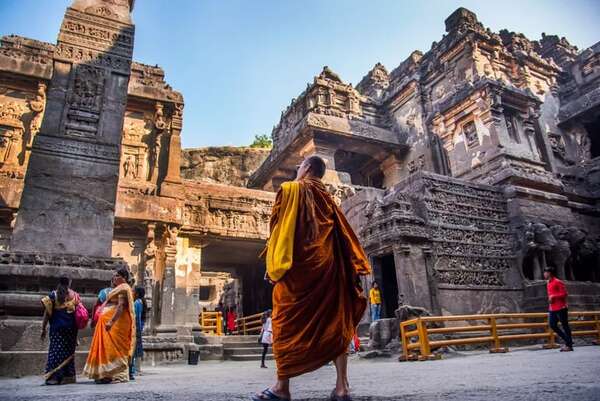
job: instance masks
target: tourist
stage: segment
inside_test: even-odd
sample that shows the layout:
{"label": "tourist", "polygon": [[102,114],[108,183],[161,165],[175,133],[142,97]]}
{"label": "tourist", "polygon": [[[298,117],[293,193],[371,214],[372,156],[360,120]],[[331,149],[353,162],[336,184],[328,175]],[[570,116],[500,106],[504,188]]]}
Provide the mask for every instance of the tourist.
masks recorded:
{"label": "tourist", "polygon": [[129,381],[129,367],[135,346],[136,331],[135,327],[134,304],[131,288],[127,283],[129,278],[129,271],[125,268],[120,268],[115,273],[112,280],[113,289],[109,292],[99,314],[86,364],[84,370],[84,374],[93,379],[98,383],[125,382]]}
{"label": "tourist", "polygon": [[225,319],[225,312],[224,307],[222,302],[219,302],[217,307],[215,308],[215,312],[217,312],[217,325],[221,325],[221,329],[226,336],[227,334],[227,327]]}
{"label": "tourist", "polygon": [[237,316],[236,315],[235,308],[233,307],[228,307],[227,310],[226,316],[227,324],[226,323],[228,335],[229,334],[230,335],[234,333],[236,329],[236,320]]}
{"label": "tourist", "polygon": [[[94,328],[96,324],[99,317],[99,312],[100,312],[103,305],[106,301],[108,295],[112,289],[112,287],[108,287],[99,291],[96,303],[93,308],[92,312],[92,316],[91,327]],[[112,286],[112,281],[111,284]]]}
{"label": "tourist", "polygon": [[379,320],[381,315],[381,290],[380,290],[377,282],[373,280],[372,287],[369,292],[370,303],[371,313],[372,322]]}
{"label": "tourist", "polygon": [[262,345],[263,349],[261,361],[261,368],[267,368],[265,361],[269,346],[272,344],[272,327],[271,310],[267,310],[267,311],[263,313],[262,322],[262,327],[261,332],[259,337],[259,341]]}
{"label": "tourist", "polygon": [[[565,344],[561,349],[561,352],[568,352],[573,351],[573,345],[570,327],[568,320],[567,291],[564,283],[556,277],[555,270],[551,266],[544,269],[544,277],[547,281],[547,288],[549,307],[549,314],[548,321],[550,326],[556,334],[562,338]],[[559,320],[562,326],[562,330],[558,326]]]}
{"label": "tourist", "polygon": [[145,288],[137,286],[134,290],[134,303],[136,334],[136,342],[134,354],[130,366],[130,380],[135,380],[135,375],[141,372],[141,365],[143,354],[143,348],[142,335],[145,323],[147,307],[145,296]]}
{"label": "tourist", "polygon": [[70,288],[71,280],[64,276],[59,279],[57,288],[41,300],[44,307],[44,313],[41,336],[42,340],[46,339],[48,322],[50,325],[49,346],[45,377],[45,382],[48,385],[68,384],[76,382],[75,353],[78,332],[75,320],[75,309],[80,300],[79,295]]}
{"label": "tourist", "polygon": [[325,175],[325,162],[319,157],[313,156],[304,160],[299,167],[296,181],[283,183],[277,195],[270,224],[270,237],[267,248],[267,273],[270,280],[274,282],[272,326],[273,334],[273,351],[277,367],[277,381],[273,386],[253,396],[252,400],[290,400],[290,379],[319,368],[332,361],[336,364],[337,381],[330,400],[350,400],[347,372],[348,346],[366,309],[367,301],[360,286],[360,275],[370,274],[367,258],[348,222],[320,179]]}

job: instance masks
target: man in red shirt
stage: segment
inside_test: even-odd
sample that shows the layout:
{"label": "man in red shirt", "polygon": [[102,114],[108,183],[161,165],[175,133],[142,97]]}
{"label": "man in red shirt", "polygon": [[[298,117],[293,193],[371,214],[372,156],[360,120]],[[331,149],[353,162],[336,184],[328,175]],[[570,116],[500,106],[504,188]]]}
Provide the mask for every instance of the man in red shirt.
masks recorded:
{"label": "man in red shirt", "polygon": [[[561,348],[561,352],[566,352],[573,351],[573,345],[570,327],[568,322],[567,291],[564,283],[555,276],[554,268],[548,267],[544,271],[544,277],[547,281],[547,288],[549,307],[549,324],[555,333],[562,338],[566,345]],[[562,326],[562,331],[558,326],[559,320]]]}

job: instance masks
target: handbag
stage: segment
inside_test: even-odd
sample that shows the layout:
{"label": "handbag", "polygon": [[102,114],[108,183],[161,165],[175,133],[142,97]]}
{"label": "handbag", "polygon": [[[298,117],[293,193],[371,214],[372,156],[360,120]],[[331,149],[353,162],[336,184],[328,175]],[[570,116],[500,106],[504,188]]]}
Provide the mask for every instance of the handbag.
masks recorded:
{"label": "handbag", "polygon": [[78,303],[76,306],[75,311],[75,321],[76,325],[79,330],[83,329],[87,326],[89,319],[89,315],[87,309],[84,307],[82,303]]}
{"label": "handbag", "polygon": [[80,300],[79,296],[77,296],[76,301],[75,312],[74,310],[75,318],[75,322],[76,326],[79,330],[83,329],[87,326],[89,319],[89,315],[87,310]]}

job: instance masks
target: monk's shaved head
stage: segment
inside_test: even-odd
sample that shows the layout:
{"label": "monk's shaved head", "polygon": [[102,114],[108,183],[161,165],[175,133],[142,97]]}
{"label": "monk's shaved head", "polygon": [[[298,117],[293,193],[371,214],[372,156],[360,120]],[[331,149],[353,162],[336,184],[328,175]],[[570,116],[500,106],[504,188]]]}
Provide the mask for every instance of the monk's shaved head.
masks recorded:
{"label": "monk's shaved head", "polygon": [[326,165],[324,161],[321,157],[317,156],[311,156],[306,159],[306,163],[309,164],[310,168],[310,173],[314,176],[318,178],[322,178],[324,176],[326,169]]}

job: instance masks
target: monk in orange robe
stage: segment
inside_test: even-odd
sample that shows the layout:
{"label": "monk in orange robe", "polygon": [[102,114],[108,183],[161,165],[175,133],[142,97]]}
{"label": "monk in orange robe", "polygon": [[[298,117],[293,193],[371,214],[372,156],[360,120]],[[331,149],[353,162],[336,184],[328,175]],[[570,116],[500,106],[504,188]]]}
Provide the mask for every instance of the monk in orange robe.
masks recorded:
{"label": "monk in orange robe", "polygon": [[321,180],[325,172],[325,163],[321,158],[313,156],[304,160],[300,166],[295,181],[282,184],[274,206],[270,224],[271,234],[267,246],[267,277],[274,283],[272,324],[273,334],[273,351],[277,366],[277,382],[273,387],[253,396],[253,400],[291,400],[289,383],[292,378],[317,369],[331,361],[335,362],[337,373],[336,387],[331,395],[331,400],[350,400],[347,373],[347,350],[366,308],[366,299],[360,286],[359,276],[370,274],[367,258],[357,238],[342,212],[327,191]]}

